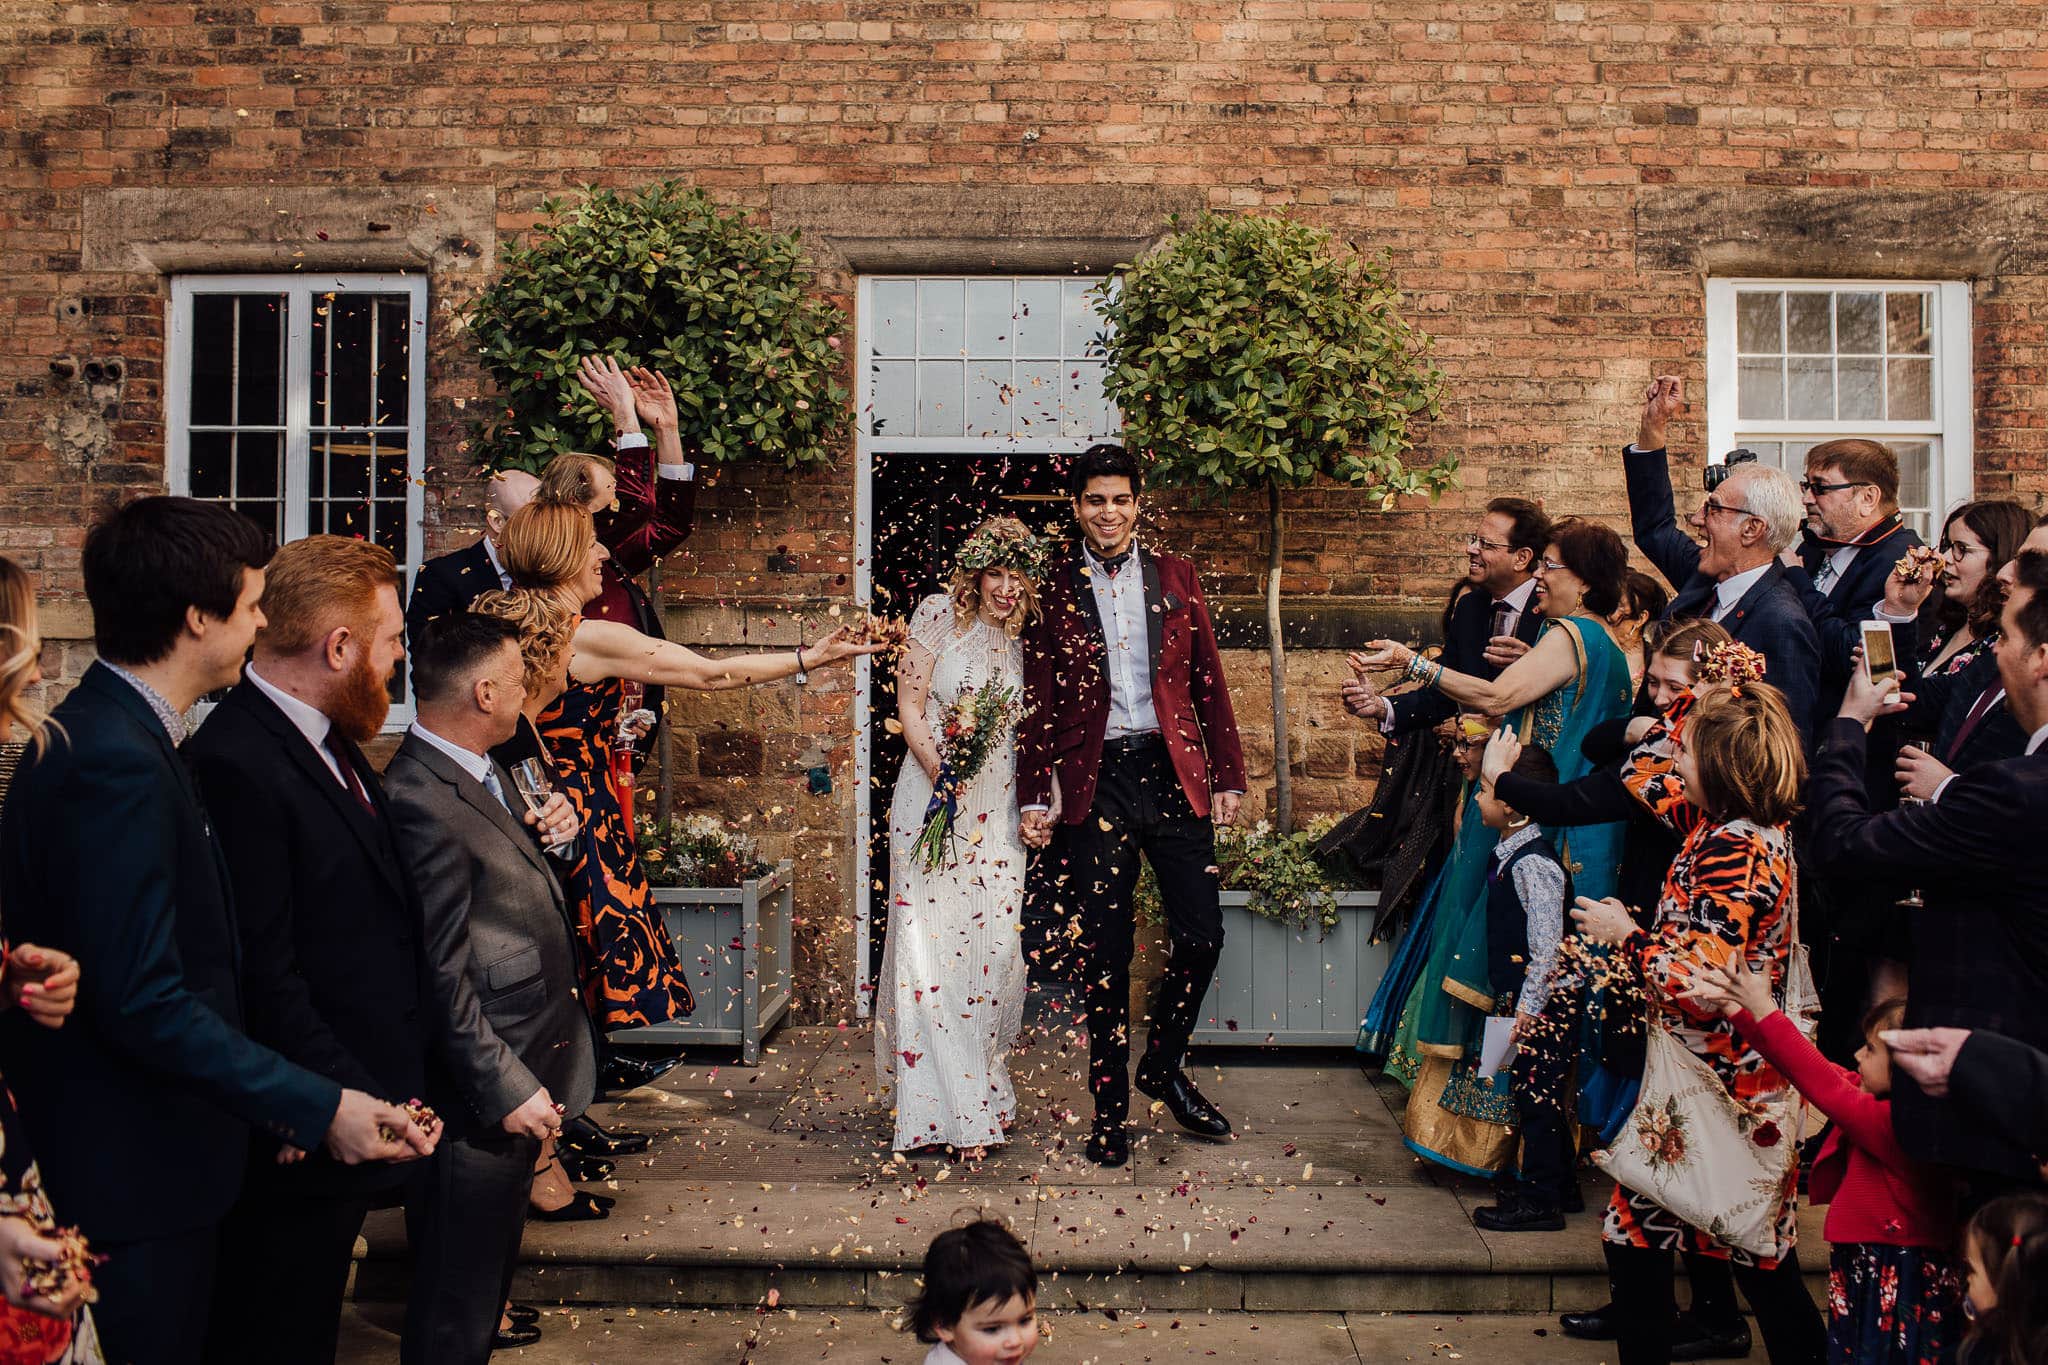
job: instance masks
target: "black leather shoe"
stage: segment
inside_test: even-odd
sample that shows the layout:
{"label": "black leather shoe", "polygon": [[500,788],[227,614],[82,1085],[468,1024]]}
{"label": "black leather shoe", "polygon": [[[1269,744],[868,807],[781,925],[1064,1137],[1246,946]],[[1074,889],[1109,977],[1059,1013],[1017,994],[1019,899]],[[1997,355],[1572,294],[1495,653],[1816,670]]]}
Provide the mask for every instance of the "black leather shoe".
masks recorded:
{"label": "black leather shoe", "polygon": [[1228,1137],[1232,1131],[1229,1121],[1204,1098],[1183,1072],[1176,1071],[1163,1076],[1151,1076],[1141,1070],[1134,1080],[1134,1086],[1143,1094],[1162,1101],[1184,1129],[1211,1138]]}
{"label": "black leather shoe", "polygon": [[1678,1315],[1674,1329],[1670,1359],[1675,1362],[1728,1358],[1741,1359],[1748,1356],[1752,1347],[1752,1336],[1747,1322],[1739,1317],[1727,1324],[1703,1324],[1690,1313],[1683,1312]]}
{"label": "black leather shoe", "polygon": [[610,1178],[614,1170],[614,1163],[602,1158],[582,1155],[572,1151],[564,1151],[557,1157],[567,1178],[573,1183],[599,1183]]}
{"label": "black leather shoe", "polygon": [[511,1326],[498,1329],[495,1333],[492,1345],[492,1351],[518,1349],[538,1343],[543,1335],[539,1326],[533,1323],[522,1323],[514,1321]]}
{"label": "black leather shoe", "polygon": [[1129,1159],[1129,1141],[1127,1132],[1121,1124],[1111,1129],[1099,1129],[1092,1131],[1086,1145],[1085,1153],[1089,1161],[1100,1166],[1113,1168],[1125,1166]]}
{"label": "black leather shoe", "polygon": [[618,1093],[632,1090],[652,1083],[680,1064],[683,1059],[682,1052],[632,1053],[612,1051],[603,1058],[602,1071],[603,1088],[609,1093]]}
{"label": "black leather shoe", "polygon": [[624,1129],[606,1130],[586,1115],[581,1115],[566,1124],[558,1140],[558,1145],[581,1156],[608,1159],[645,1152],[652,1139],[644,1132]]}
{"label": "black leather shoe", "polygon": [[547,1211],[529,1203],[526,1216],[531,1220],[549,1222],[595,1221],[609,1218],[612,1201],[578,1189],[566,1205]]}
{"label": "black leather shoe", "polygon": [[1566,1336],[1583,1340],[1609,1341],[1617,1338],[1615,1306],[1611,1303],[1587,1312],[1562,1314],[1559,1325]]}
{"label": "black leather shoe", "polygon": [[536,1306],[509,1302],[505,1309],[505,1315],[514,1325],[534,1325],[540,1320],[541,1312]]}
{"label": "black leather shoe", "polygon": [[1472,1223],[1480,1229],[1501,1232],[1554,1231],[1563,1230],[1566,1226],[1565,1216],[1560,1210],[1541,1208],[1520,1201],[1499,1206],[1483,1206],[1473,1209]]}

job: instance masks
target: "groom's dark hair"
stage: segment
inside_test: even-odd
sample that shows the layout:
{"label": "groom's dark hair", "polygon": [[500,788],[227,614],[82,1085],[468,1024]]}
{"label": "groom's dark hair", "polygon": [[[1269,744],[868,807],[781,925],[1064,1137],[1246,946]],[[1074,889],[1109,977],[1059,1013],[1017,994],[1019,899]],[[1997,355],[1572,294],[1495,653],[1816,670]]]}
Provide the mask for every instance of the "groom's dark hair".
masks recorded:
{"label": "groom's dark hair", "polygon": [[1074,460],[1069,471],[1070,497],[1080,498],[1091,480],[1098,477],[1124,477],[1128,479],[1134,496],[1142,493],[1143,477],[1140,464],[1122,445],[1112,442],[1103,442],[1091,446]]}

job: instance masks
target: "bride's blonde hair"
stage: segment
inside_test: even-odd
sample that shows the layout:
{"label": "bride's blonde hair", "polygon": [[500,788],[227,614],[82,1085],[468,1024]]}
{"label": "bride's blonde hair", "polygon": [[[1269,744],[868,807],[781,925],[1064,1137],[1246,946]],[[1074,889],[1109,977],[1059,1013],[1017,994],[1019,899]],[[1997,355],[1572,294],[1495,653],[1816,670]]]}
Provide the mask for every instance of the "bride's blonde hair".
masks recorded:
{"label": "bride's blonde hair", "polygon": [[1003,516],[985,520],[963,543],[947,586],[958,626],[965,626],[976,617],[982,604],[980,581],[985,570],[1007,567],[1018,574],[1021,582],[1018,606],[1001,625],[1008,637],[1017,638],[1028,623],[1040,616],[1036,581],[1046,557],[1041,543],[1018,518]]}

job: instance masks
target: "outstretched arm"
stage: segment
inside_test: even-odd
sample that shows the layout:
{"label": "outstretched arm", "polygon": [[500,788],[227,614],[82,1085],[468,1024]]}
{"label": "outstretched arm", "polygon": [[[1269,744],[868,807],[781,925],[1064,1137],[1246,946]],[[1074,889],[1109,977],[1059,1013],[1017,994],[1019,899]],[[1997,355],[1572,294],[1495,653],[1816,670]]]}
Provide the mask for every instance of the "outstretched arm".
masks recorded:
{"label": "outstretched arm", "polygon": [[821,668],[860,655],[877,653],[884,643],[853,644],[847,626],[803,648],[712,659],[675,642],[655,639],[620,623],[587,618],[578,625],[573,642],[571,676],[585,683],[610,678],[703,691],[728,690],[792,677],[801,669]]}

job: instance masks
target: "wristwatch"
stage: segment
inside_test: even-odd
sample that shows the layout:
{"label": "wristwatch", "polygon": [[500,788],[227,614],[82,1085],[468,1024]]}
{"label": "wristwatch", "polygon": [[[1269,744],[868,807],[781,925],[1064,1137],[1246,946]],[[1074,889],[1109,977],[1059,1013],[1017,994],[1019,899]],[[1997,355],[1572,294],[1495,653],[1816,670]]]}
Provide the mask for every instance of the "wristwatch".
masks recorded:
{"label": "wristwatch", "polygon": [[805,686],[808,682],[808,672],[805,666],[802,654],[802,645],[795,650],[798,666],[794,677],[799,686]]}

